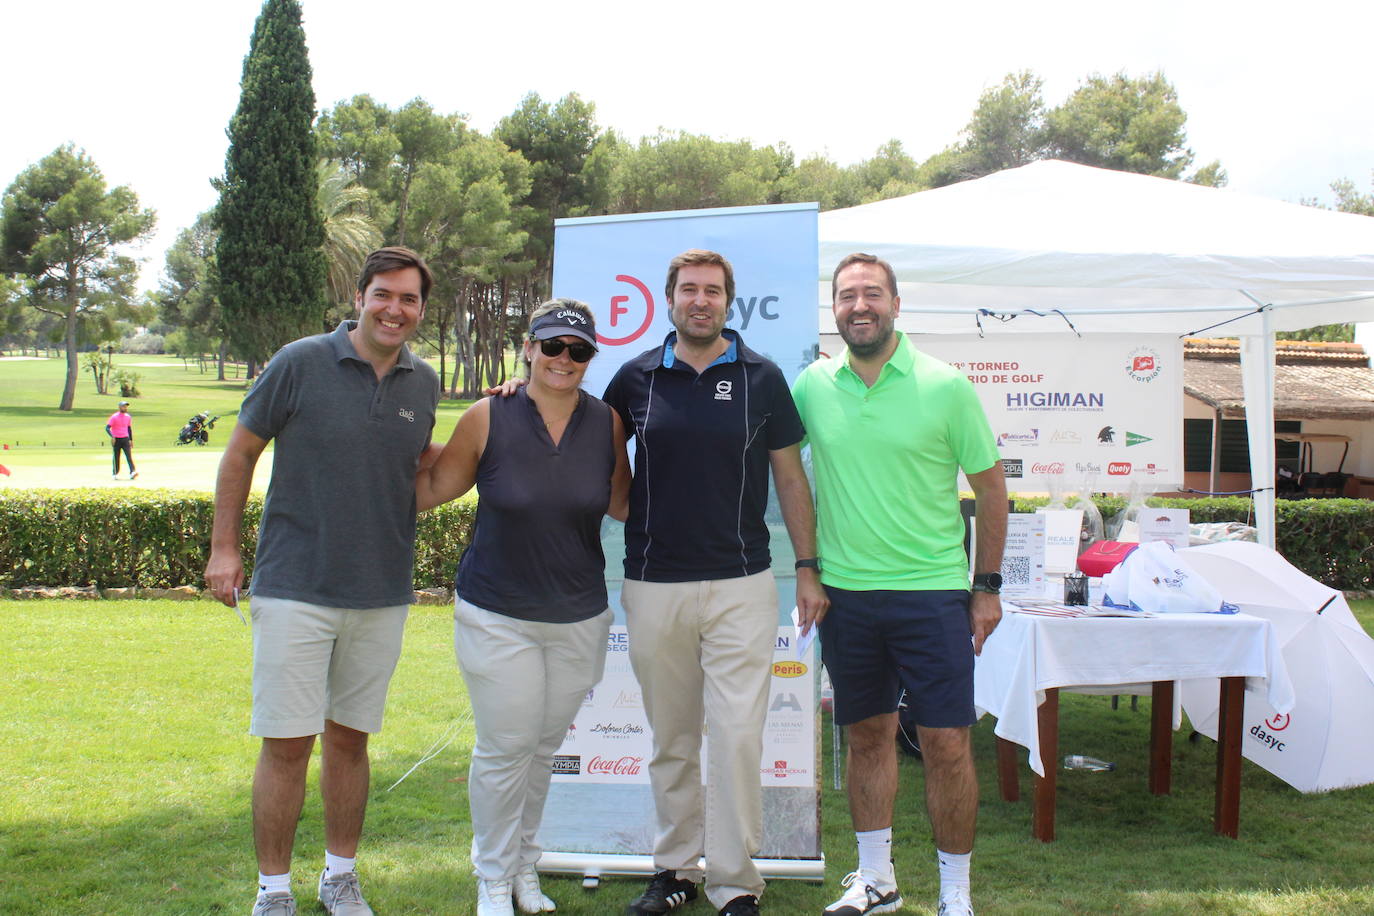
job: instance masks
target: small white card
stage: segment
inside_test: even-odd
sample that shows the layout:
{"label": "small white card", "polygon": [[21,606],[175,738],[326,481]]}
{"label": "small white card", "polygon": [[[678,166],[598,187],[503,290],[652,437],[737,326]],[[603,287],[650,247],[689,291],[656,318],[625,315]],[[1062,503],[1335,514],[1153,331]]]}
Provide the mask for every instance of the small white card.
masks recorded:
{"label": "small white card", "polygon": [[1190,540],[1190,511],[1185,508],[1167,508],[1159,509],[1146,506],[1140,509],[1137,519],[1139,530],[1138,543],[1144,544],[1156,541],[1163,541],[1171,544],[1177,549],[1188,548]]}

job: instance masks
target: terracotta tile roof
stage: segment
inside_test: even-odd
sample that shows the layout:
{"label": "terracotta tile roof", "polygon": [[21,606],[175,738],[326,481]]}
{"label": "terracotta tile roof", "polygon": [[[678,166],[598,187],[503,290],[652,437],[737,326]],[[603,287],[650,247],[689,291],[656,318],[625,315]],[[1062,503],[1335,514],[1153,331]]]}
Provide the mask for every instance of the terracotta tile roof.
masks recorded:
{"label": "terracotta tile roof", "polygon": [[[1275,419],[1374,419],[1374,373],[1362,346],[1357,344],[1295,341],[1278,341],[1276,346],[1275,389]],[[1197,338],[1184,340],[1184,388],[1187,393],[1222,411],[1223,418],[1243,418],[1245,414],[1238,341]]]}

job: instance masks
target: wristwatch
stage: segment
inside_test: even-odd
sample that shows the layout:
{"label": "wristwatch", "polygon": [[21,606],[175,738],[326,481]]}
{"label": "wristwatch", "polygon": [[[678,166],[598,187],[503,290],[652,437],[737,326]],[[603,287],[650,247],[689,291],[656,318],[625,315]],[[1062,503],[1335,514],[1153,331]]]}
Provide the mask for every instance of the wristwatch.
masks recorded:
{"label": "wristwatch", "polygon": [[815,557],[807,558],[797,559],[794,568],[797,569],[808,568],[817,570],[819,573],[820,567],[820,563],[819,559]]}
{"label": "wristwatch", "polygon": [[972,591],[983,592],[995,595],[999,595],[1003,580],[999,572],[977,574],[973,576],[972,585]]}

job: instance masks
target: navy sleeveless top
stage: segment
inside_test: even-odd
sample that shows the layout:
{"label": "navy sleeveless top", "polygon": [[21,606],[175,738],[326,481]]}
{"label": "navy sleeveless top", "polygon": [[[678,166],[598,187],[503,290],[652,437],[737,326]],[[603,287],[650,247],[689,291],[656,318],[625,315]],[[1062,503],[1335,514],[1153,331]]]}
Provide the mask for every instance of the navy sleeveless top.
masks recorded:
{"label": "navy sleeveless top", "polygon": [[554,444],[534,402],[523,387],[514,396],[491,398],[488,438],[477,468],[478,507],[474,536],[457,569],[455,589],[460,598],[491,612],[537,622],[570,623],[595,617],[608,606],[600,525],[609,503],[615,460],[611,409],[602,401],[582,391],[559,444]]}

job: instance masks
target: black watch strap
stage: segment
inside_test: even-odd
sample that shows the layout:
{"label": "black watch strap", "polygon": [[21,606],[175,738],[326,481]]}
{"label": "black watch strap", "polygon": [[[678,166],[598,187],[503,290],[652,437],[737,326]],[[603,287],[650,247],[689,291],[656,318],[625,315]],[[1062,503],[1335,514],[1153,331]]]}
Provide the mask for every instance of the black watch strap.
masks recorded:
{"label": "black watch strap", "polygon": [[972,588],[975,591],[979,591],[994,594],[1000,594],[1002,583],[1002,576],[998,573],[982,573],[973,575]]}
{"label": "black watch strap", "polygon": [[820,563],[819,559],[815,557],[807,558],[797,559],[794,566],[795,569],[799,569],[808,568],[820,571]]}

